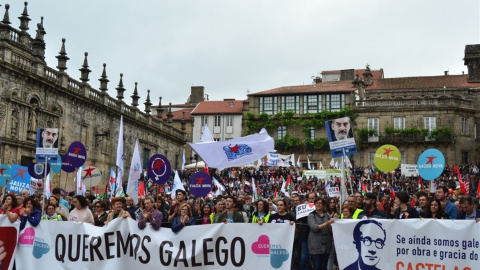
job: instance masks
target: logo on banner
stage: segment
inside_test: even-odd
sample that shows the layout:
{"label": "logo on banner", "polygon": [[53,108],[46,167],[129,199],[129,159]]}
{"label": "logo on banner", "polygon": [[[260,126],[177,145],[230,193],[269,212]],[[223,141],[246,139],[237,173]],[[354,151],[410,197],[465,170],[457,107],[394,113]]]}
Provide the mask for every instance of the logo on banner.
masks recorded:
{"label": "logo on banner", "polygon": [[266,257],[270,257],[270,263],[273,268],[279,268],[282,266],[283,262],[287,261],[290,255],[288,251],[284,249],[278,244],[270,244],[270,238],[266,235],[261,235],[256,242],[253,243],[251,247],[252,252],[259,256]]}
{"label": "logo on banner", "polygon": [[33,256],[37,259],[39,259],[50,251],[50,247],[49,244],[45,243],[43,239],[36,237],[35,236],[35,230],[30,227],[25,229],[23,233],[20,236],[19,243],[23,246],[30,247],[28,246],[33,246],[32,252]]}
{"label": "logo on banner", "polygon": [[198,172],[194,174],[193,174],[189,180],[189,187],[192,194],[197,197],[203,197],[207,195],[211,192],[213,183],[211,178],[207,173],[203,172]]}
{"label": "logo on banner", "polygon": [[245,144],[237,144],[233,146],[224,146],[223,149],[224,150],[226,155],[227,155],[228,161],[231,161],[244,156],[252,154],[252,148],[249,146]]}

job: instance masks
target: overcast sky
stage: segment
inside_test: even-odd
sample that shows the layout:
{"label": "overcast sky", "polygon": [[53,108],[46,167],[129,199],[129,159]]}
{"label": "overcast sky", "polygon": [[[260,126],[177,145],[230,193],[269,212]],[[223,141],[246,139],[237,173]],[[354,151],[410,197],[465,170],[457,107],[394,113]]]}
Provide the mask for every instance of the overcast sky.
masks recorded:
{"label": "overcast sky", "polygon": [[[90,84],[98,90],[103,63],[107,64],[109,96],[115,96],[120,73],[124,73],[125,96],[132,96],[135,81],[137,82],[143,111],[147,88],[151,90],[151,101],[156,105],[160,95],[165,103],[185,103],[190,93],[190,86],[204,86],[210,100],[221,100],[225,98],[245,99],[247,91],[252,93],[284,86],[310,84],[312,75],[317,75],[323,70],[362,68],[368,63],[372,69],[384,68],[385,77],[441,75],[446,70],[455,75],[467,70],[462,61],[466,44],[480,44],[480,6],[478,0],[257,0],[141,0],[133,1],[111,0],[85,0],[79,1],[49,0],[45,1],[29,1],[28,10],[31,19],[29,31],[34,38],[37,24],[44,15],[47,65],[56,68],[62,38],[66,38],[66,50],[69,58],[67,74],[78,80],[85,52],[89,52]],[[23,10],[23,1],[1,1],[3,14],[5,3],[10,4],[10,20],[16,29],[19,25],[18,18]],[[125,102],[132,103],[129,97]]]}

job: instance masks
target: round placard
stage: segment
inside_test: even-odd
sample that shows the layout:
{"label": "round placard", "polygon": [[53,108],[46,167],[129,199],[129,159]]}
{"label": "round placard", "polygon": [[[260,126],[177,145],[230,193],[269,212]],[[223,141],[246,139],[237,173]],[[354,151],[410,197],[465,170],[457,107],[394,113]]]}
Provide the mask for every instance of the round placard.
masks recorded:
{"label": "round placard", "polygon": [[[28,172],[30,175],[32,177],[36,179],[42,179],[47,175],[50,173],[50,166],[47,162],[45,167],[45,163],[37,163],[32,161],[32,162],[29,163],[28,168]],[[45,171],[46,169],[46,173]]]}
{"label": "round placard", "polygon": [[171,167],[170,163],[166,157],[160,154],[156,154],[151,157],[148,163],[148,175],[151,180],[155,183],[160,184],[164,184],[167,182],[171,175]]}
{"label": "round placard", "polygon": [[85,186],[96,186],[100,183],[101,179],[101,173],[97,168],[92,166],[88,166],[88,167],[84,169],[81,173],[82,181]]}
{"label": "round placard", "polygon": [[69,157],[70,161],[71,164],[77,168],[82,166],[85,162],[87,157],[87,153],[85,147],[81,142],[77,141],[75,141],[69,146],[68,151],[66,155]]}
{"label": "round placard", "polygon": [[435,149],[428,149],[421,154],[417,162],[417,167],[419,174],[423,179],[428,181],[433,180],[439,177],[442,173],[444,169],[445,165],[445,159],[443,154],[439,150]]}
{"label": "round placard", "polygon": [[202,171],[194,174],[193,174],[189,180],[189,187],[190,191],[194,196],[199,197],[203,197],[207,195],[211,192],[212,188],[212,180],[210,176],[206,173]]}
{"label": "round placard", "polygon": [[66,154],[67,155],[62,156],[62,170],[66,172],[66,173],[70,173],[75,171],[75,165],[74,167],[70,160],[70,157]]}
{"label": "round placard", "polygon": [[11,179],[11,169],[8,165],[4,164],[1,164],[0,167],[0,187],[4,187],[6,185],[6,181]]}
{"label": "round placard", "polygon": [[60,172],[62,168],[62,157],[59,155],[58,154],[56,159],[49,159],[48,162],[50,165],[52,171],[57,174],[60,173]]}
{"label": "round placard", "polygon": [[374,162],[376,167],[383,172],[389,172],[395,170],[399,166],[401,159],[401,154],[397,147],[393,145],[384,145],[380,147],[379,147],[376,152],[374,158]]}

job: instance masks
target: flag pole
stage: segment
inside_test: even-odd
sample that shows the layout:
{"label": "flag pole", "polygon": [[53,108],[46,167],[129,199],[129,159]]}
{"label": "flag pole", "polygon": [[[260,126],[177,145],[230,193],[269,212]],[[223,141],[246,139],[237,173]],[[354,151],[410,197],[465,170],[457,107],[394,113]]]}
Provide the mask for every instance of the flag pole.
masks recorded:
{"label": "flag pole", "polygon": [[47,171],[48,161],[48,156],[45,157],[44,173],[43,184],[44,189],[43,196],[44,194],[43,199],[42,216],[45,214],[45,203],[46,199],[45,188],[46,180],[47,174],[46,176]]}
{"label": "flag pole", "polygon": [[343,153],[342,157],[341,172],[341,194],[340,198],[341,200],[341,204],[342,206],[345,199],[346,199],[348,194],[347,192],[345,178],[345,166],[344,162],[345,152],[344,148],[342,148]]}

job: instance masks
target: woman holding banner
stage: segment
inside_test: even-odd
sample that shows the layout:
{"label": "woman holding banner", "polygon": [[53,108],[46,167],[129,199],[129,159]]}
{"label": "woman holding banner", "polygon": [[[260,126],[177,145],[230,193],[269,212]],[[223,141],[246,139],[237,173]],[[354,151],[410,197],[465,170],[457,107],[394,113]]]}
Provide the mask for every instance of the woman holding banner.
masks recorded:
{"label": "woman holding banner", "polygon": [[439,199],[433,198],[429,203],[429,204],[425,218],[442,219],[448,219],[449,217],[447,213],[445,213],[441,205],[441,203]]}
{"label": "woman holding banner", "polygon": [[321,198],[316,198],[314,202],[315,206],[315,211],[311,212],[308,216],[308,224],[310,228],[310,231],[308,239],[308,248],[313,264],[313,270],[327,270],[329,255],[332,250],[333,242],[333,235],[331,229],[331,224],[334,222],[331,218],[329,214],[324,211],[325,203],[326,205],[325,199]]}
{"label": "woman holding banner", "polygon": [[186,203],[184,203],[178,208],[178,212],[174,219],[172,220],[172,224],[171,228],[174,233],[178,232],[186,226],[191,226],[195,225],[195,219],[192,215],[192,210],[190,204]]}
{"label": "woman holding banner", "polygon": [[270,218],[270,214],[267,207],[268,203],[266,201],[262,200],[258,200],[257,203],[257,211],[255,211],[252,215],[252,223],[259,223],[260,225],[264,223],[268,223]]}
{"label": "woman holding banner", "polygon": [[18,219],[20,214],[20,210],[18,207],[17,201],[14,195],[12,194],[6,194],[2,202],[3,207],[0,210],[0,214],[5,214],[8,218],[11,223],[13,223]]}
{"label": "woman holding banner", "polygon": [[88,207],[88,203],[85,197],[81,195],[77,195],[73,197],[72,202],[74,209],[70,212],[69,216],[68,221],[72,221],[83,222],[87,223],[94,224],[94,220],[93,215],[89,208]]}
{"label": "woman holding banner", "polygon": [[42,216],[41,211],[37,209],[36,201],[30,198],[26,198],[24,201],[25,208],[25,212],[21,216],[20,230],[22,230],[25,228],[27,221],[33,226],[35,227],[40,223],[41,217]]}

